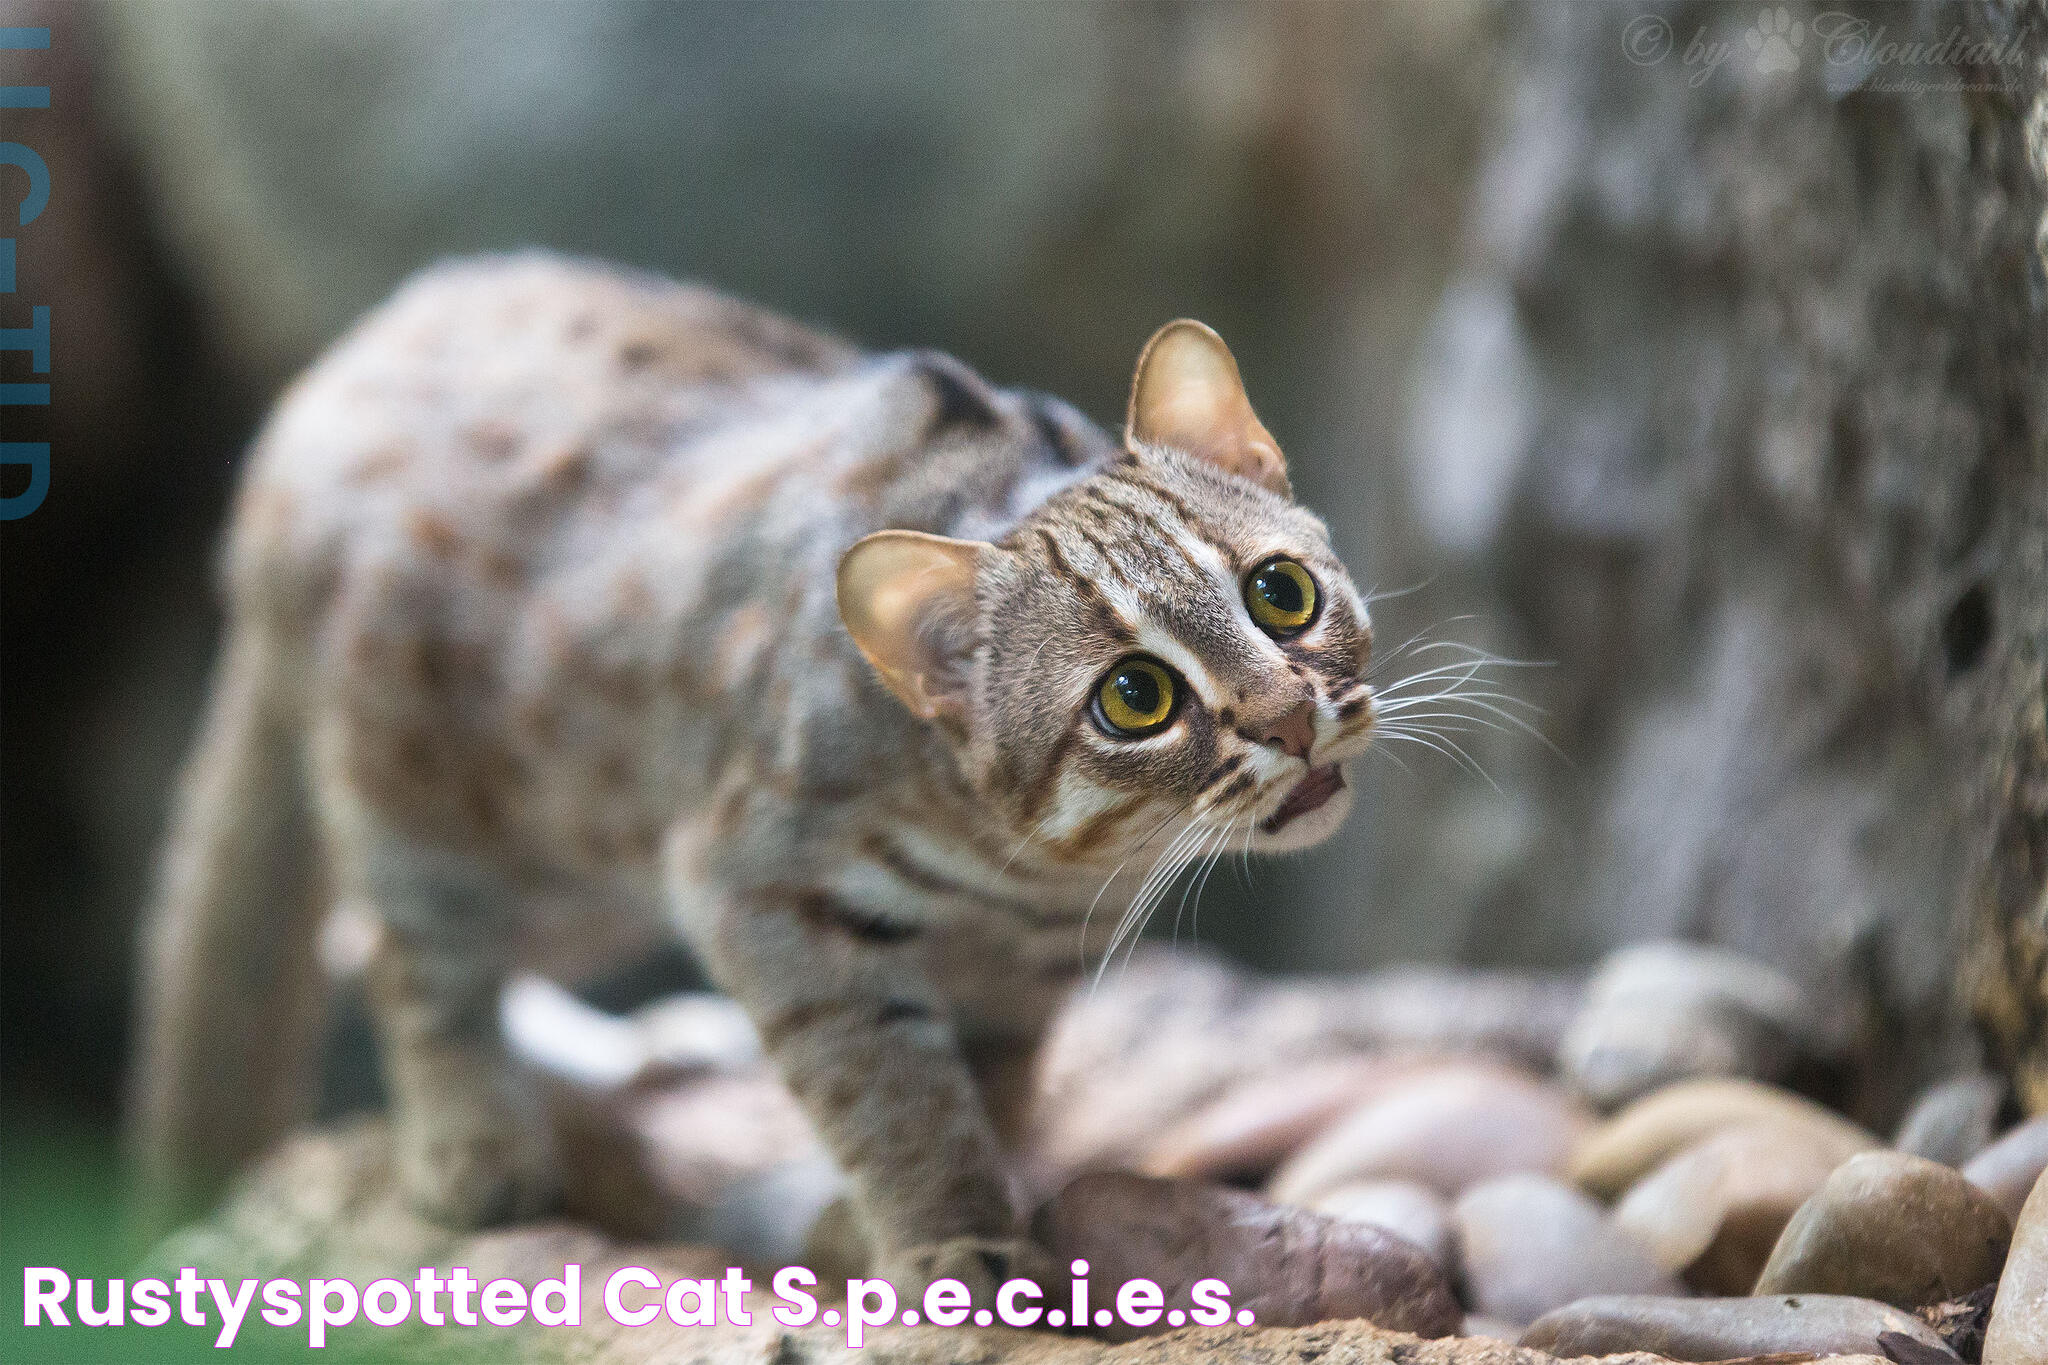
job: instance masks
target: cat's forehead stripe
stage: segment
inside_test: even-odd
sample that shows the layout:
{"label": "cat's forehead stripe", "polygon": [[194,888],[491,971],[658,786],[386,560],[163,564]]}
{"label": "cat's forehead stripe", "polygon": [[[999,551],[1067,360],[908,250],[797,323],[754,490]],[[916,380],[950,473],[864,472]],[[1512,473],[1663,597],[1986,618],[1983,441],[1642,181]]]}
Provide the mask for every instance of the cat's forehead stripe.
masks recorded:
{"label": "cat's forehead stripe", "polygon": [[1232,548],[1208,536],[1212,520],[1198,514],[1187,501],[1141,470],[1119,470],[1117,476],[1124,485],[1140,491],[1166,508],[1188,538],[1202,542],[1226,562],[1233,556]]}
{"label": "cat's forehead stripe", "polygon": [[1096,490],[1097,496],[1127,512],[1139,524],[1169,539],[1184,556],[1196,559],[1206,558],[1206,552],[1226,562],[1230,557],[1230,550],[1206,536],[1207,522],[1187,503],[1158,484],[1129,470],[1119,469],[1105,475]]}
{"label": "cat's forehead stripe", "polygon": [[1045,528],[1038,528],[1038,536],[1054,568],[1073,588],[1093,615],[1097,629],[1112,639],[1127,643],[1136,638],[1137,630],[1134,624],[1134,614],[1121,605],[1097,583],[1074,567],[1054,534]]}

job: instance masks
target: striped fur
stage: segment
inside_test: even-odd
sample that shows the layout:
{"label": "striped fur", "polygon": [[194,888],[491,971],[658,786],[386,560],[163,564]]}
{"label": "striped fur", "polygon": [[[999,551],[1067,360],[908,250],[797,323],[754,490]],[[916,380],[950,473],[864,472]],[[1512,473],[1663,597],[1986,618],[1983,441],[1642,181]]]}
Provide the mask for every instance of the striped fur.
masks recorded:
{"label": "striped fur", "polygon": [[[409,284],[294,386],[265,430],[239,499],[226,563],[237,664],[290,735],[336,891],[375,905],[386,925],[374,979],[407,1181],[428,1209],[465,1223],[535,1212],[551,1193],[548,1148],[504,1059],[491,1003],[504,974],[569,937],[599,956],[613,925],[667,918],[748,1011],[847,1173],[885,1268],[911,1281],[949,1273],[978,1284],[1031,1262],[1011,1210],[996,1122],[977,1086],[1011,1089],[1043,1023],[1127,912],[1183,856],[1303,846],[1334,829],[1349,794],[1270,833],[1260,828],[1309,769],[1355,755],[1371,728],[1366,611],[1317,519],[1279,494],[1180,449],[1119,444],[1057,399],[992,387],[957,361],[924,351],[871,355],[707,292],[535,255],[444,266]],[[840,623],[833,568],[850,544],[887,527],[982,541],[965,724],[921,722],[880,684]],[[264,969],[209,960],[237,935],[191,931],[275,913],[190,877],[165,882],[144,1073],[144,1137],[160,1171],[221,1165],[274,1135],[218,1112],[220,1090],[192,1083],[205,1057],[242,1055],[225,1038],[194,1035],[211,983]],[[1110,739],[1089,720],[1089,698],[1104,669],[1135,648],[1177,669],[1194,693],[1167,731],[1140,741]],[[1310,567],[1326,601],[1313,629],[1280,641],[1254,627],[1241,600],[1244,573],[1278,551]],[[212,867],[246,856],[216,822],[189,821],[172,859]],[[1297,757],[1270,737],[1308,702],[1315,749]],[[194,771],[235,735],[207,732]],[[213,786],[206,801],[280,799]]]}

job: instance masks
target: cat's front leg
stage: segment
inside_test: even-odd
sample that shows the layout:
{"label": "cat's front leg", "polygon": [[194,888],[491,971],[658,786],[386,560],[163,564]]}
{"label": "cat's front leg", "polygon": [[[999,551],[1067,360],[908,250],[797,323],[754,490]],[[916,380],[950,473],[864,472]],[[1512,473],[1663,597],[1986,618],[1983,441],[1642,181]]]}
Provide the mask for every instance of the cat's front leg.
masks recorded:
{"label": "cat's front leg", "polygon": [[945,1007],[912,958],[917,929],[843,905],[825,892],[779,893],[737,899],[719,916],[707,954],[713,973],[750,1013],[782,1075],[848,1177],[873,1255],[869,1272],[889,1280],[908,1303],[935,1279],[958,1278],[985,1304],[1007,1279],[1022,1277],[1050,1285],[1051,1259],[1029,1241],[1012,1201],[1000,1144]]}

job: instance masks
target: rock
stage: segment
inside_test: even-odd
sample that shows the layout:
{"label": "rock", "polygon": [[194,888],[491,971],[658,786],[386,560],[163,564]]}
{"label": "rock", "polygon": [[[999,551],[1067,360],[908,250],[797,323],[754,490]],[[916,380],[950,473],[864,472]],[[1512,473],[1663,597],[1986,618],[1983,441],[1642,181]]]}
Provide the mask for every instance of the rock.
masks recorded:
{"label": "rock", "polygon": [[1654,1262],[1645,1246],[1611,1223],[1602,1209],[1578,1189],[1546,1176],[1520,1173],[1491,1180],[1468,1189],[1456,1202],[1452,1212],[1460,1250],[1465,1303],[1473,1313],[1524,1326],[1553,1309],[1589,1296],[1603,1294],[1679,1294],[1681,1287]]}
{"label": "rock", "polygon": [[1554,1065],[1560,1038],[1582,1001],[1583,981],[1574,977],[1536,973],[1411,965],[1333,977],[1293,981],[1274,988],[1308,1003],[1318,1012],[1320,1029],[1352,1048],[1485,1055],[1531,1069],[1547,1070]]}
{"label": "rock", "polygon": [[[420,1267],[462,1265],[484,1281],[503,1276],[529,1283],[561,1273],[565,1262],[583,1265],[584,1317],[603,1317],[601,1286],[611,1270],[625,1263],[650,1267],[664,1278],[719,1276],[733,1259],[726,1249],[665,1242],[617,1242],[590,1228],[558,1220],[463,1234],[417,1214],[396,1187],[387,1125],[380,1119],[355,1119],[333,1130],[297,1135],[236,1183],[223,1204],[206,1221],[183,1228],[146,1255],[144,1274],[168,1276],[185,1264],[228,1279],[313,1274],[354,1279],[359,1285],[382,1275],[409,1279]],[[517,1339],[512,1332],[490,1332],[478,1344],[493,1358]]]}
{"label": "rock", "polygon": [[1900,1125],[1892,1143],[1896,1149],[1958,1168],[1990,1143],[1998,1110],[2005,1096],[2007,1087],[2001,1078],[1981,1073],[1940,1082],[1921,1093]]}
{"label": "rock", "polygon": [[[329,1339],[346,1357],[396,1361],[490,1360],[500,1365],[616,1365],[654,1361],[703,1365],[840,1365],[855,1358],[868,1365],[1200,1365],[1215,1360],[1285,1365],[1543,1365],[1525,1352],[1493,1340],[1449,1337],[1427,1340],[1353,1319],[1296,1328],[1233,1325],[1185,1329],[1168,1339],[1116,1346],[1092,1338],[1039,1330],[886,1326],[873,1330],[859,1352],[849,1351],[844,1326],[783,1327],[768,1316],[765,1278],[753,1268],[752,1326],[675,1326],[661,1317],[638,1327],[613,1322],[604,1309],[601,1290],[610,1272],[624,1265],[645,1266],[667,1282],[683,1278],[720,1278],[735,1261],[727,1248],[611,1241],[587,1228],[556,1222],[465,1235],[427,1222],[413,1213],[393,1187],[385,1126],[375,1121],[294,1136],[243,1181],[207,1222],[186,1228],[147,1259],[150,1275],[193,1264],[205,1275],[239,1278],[346,1276],[360,1283],[387,1276],[410,1280],[420,1266],[464,1266],[483,1281],[502,1276],[533,1283],[561,1274],[566,1262],[583,1266],[582,1325],[573,1327],[381,1329],[358,1320]],[[304,1356],[305,1328],[269,1329],[252,1312],[236,1345],[262,1359]],[[1637,1354],[1602,1365],[1660,1365]]]}
{"label": "rock", "polygon": [[1463,1320],[1459,1334],[1464,1337],[1482,1337],[1513,1344],[1522,1329],[1522,1325],[1474,1313],[1468,1313]]}
{"label": "rock", "polygon": [[1449,1271],[1456,1265],[1455,1239],[1448,1203],[1435,1191],[1413,1181],[1366,1181],[1342,1186],[1321,1196],[1310,1206],[1312,1210],[1344,1222],[1353,1222],[1382,1228],[1421,1247],[1441,1267]]}
{"label": "rock", "polygon": [[1029,1137],[1033,1181],[1054,1190],[1079,1171],[1146,1166],[1163,1134],[1241,1086],[1293,1067],[1368,1053],[1504,1058],[1548,1067],[1581,986],[1563,978],[1461,969],[1397,969],[1310,979],[1266,978],[1198,951],[1143,950],[1096,989],[1079,991],[1054,1020],[1039,1056],[1040,1090]]}
{"label": "rock", "polygon": [[618,1089],[593,1089],[543,1076],[542,1090],[562,1158],[564,1211],[617,1237],[653,1241],[714,1241],[762,1260],[798,1249],[810,1220],[842,1183],[795,1100],[772,1074],[758,1071],[734,1073],[704,1072]]}
{"label": "rock", "polygon": [[1673,1081],[1702,1076],[1734,1076],[1778,1080],[1802,1059],[1835,1051],[1808,989],[1767,964],[1725,949],[1670,940],[1636,945],[1611,953],[1591,980],[1584,1004],[1561,1042],[1559,1068],[1595,1105],[1611,1109]]}
{"label": "rock", "polygon": [[1039,1097],[1033,1108],[1029,1146],[1055,1190],[1068,1175],[1082,1170],[1134,1164],[1151,1138],[1255,1069],[1213,1044],[1222,1020],[1244,1010],[1247,992],[1242,976],[1217,959],[1194,953],[1139,953],[1125,970],[1100,989],[1079,991],[1052,1022],[1038,1055]]}
{"label": "rock", "polygon": [[2048,1360],[2048,1174],[2038,1178],[2017,1219],[2011,1248],[1993,1303],[1984,1341],[1982,1365],[2037,1365]]}
{"label": "rock", "polygon": [[1957,1358],[1927,1325],[1900,1310],[1870,1300],[1826,1295],[1694,1299],[1656,1296],[1611,1296],[1585,1299],[1545,1315],[1523,1332],[1518,1343],[1560,1356],[1592,1356],[1632,1350],[1649,1351],[1680,1361],[1733,1361],[1743,1357],[1800,1352],[1822,1355],[1861,1353],[1883,1357],[1879,1334],[1897,1333],[1951,1361]]}
{"label": "rock", "polygon": [[2022,1123],[1999,1138],[1968,1161],[1962,1168],[1964,1176],[1990,1193],[2016,1218],[2048,1162],[2048,1114]]}
{"label": "rock", "polygon": [[1821,1293],[1875,1299],[1905,1310],[1950,1300],[1998,1278],[2012,1233],[2012,1220],[1993,1199],[1950,1167],[1905,1153],[1882,1151],[1858,1154],[1839,1166],[1789,1220],[1752,1292],[1759,1294]]}
{"label": "rock", "polygon": [[1280,1168],[1270,1185],[1271,1196],[1282,1203],[1306,1204],[1340,1185],[1371,1179],[1411,1179],[1452,1196],[1480,1180],[1517,1171],[1558,1171],[1589,1125],[1590,1117],[1579,1102],[1556,1087],[1507,1069],[1468,1066],[1416,1077],[1337,1122]]}
{"label": "rock", "polygon": [[1660,1268],[1680,1275],[1696,1289],[1713,1294],[1748,1294],[1790,1217],[1824,1182],[1846,1155],[1827,1135],[1802,1127],[1756,1124],[1722,1131],[1680,1152],[1631,1188],[1614,1211],[1615,1224],[1643,1241]]}
{"label": "rock", "polygon": [[692,1203],[709,1206],[735,1181],[788,1163],[810,1161],[824,1154],[809,1121],[783,1083],[766,1071],[742,1075],[709,1075],[687,1085],[665,1087],[634,1097],[630,1117],[663,1188]]}
{"label": "rock", "polygon": [[1612,1199],[1677,1152],[1723,1129],[1757,1123],[1811,1130],[1845,1159],[1849,1154],[1883,1145],[1873,1136],[1817,1104],[1782,1089],[1742,1079],[1707,1079],[1675,1083],[1635,1102],[1595,1129],[1574,1151],[1568,1168],[1571,1180],[1598,1197]]}
{"label": "rock", "polygon": [[822,1153],[804,1160],[784,1163],[734,1181],[706,1208],[684,1220],[682,1230],[688,1240],[713,1243],[729,1249],[747,1264],[805,1264],[825,1276],[824,1266],[805,1258],[816,1223],[845,1197],[846,1179],[833,1160]]}
{"label": "rock", "polygon": [[1262,1178],[1285,1157],[1320,1133],[1329,1123],[1429,1064],[1413,1057],[1342,1056],[1303,1063],[1250,1079],[1229,1089],[1168,1128],[1136,1164],[1141,1173],[1166,1178]]}
{"label": "rock", "polygon": [[[1035,1234],[1062,1265],[1077,1257],[1088,1261],[1091,1284],[1111,1287],[1139,1277],[1161,1284],[1167,1304],[1188,1303],[1188,1288],[1199,1279],[1215,1276],[1230,1286],[1233,1307],[1252,1310],[1259,1324],[1289,1326],[1336,1318],[1366,1318],[1381,1327],[1435,1338],[1457,1332],[1460,1311],[1443,1272],[1421,1249],[1380,1229],[1268,1203],[1250,1194],[1219,1186],[1100,1172],[1074,1181],[1037,1215]],[[1147,1332],[1118,1322],[1104,1329],[1111,1340],[1127,1340]],[[1153,1331],[1171,1330],[1164,1320]]]}

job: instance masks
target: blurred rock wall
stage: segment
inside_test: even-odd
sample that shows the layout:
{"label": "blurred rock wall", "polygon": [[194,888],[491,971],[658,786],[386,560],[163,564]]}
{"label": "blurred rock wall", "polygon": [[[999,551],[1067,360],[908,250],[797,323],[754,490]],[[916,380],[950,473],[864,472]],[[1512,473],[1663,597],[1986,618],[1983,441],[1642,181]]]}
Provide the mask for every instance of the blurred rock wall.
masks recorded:
{"label": "blurred rock wall", "polygon": [[1515,840],[1462,911],[1512,958],[1663,932],[1735,944],[1830,988],[1864,1012],[1870,1062],[1857,1107],[1883,1113],[1910,1075],[1953,1054],[1955,983],[2036,1111],[2048,1103],[2048,741],[2042,722],[2048,650],[2048,373],[2042,254],[2047,9],[2037,3],[1789,6],[1515,6],[1507,47],[1514,55],[1468,225],[1466,259],[1437,316],[1407,446],[1418,554],[1515,627],[1518,648],[1556,663],[1537,684],[1570,765],[1514,766]]}

